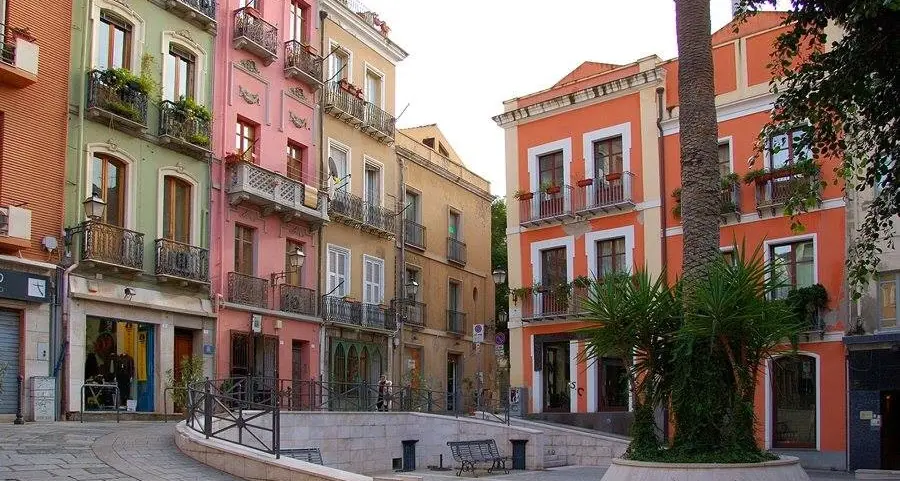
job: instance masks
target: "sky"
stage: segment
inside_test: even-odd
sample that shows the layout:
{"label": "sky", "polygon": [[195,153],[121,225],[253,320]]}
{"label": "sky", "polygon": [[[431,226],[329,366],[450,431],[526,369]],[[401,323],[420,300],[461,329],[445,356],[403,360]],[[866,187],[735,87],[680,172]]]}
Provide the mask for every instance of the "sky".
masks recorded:
{"label": "sky", "polygon": [[[584,62],[627,63],[655,53],[666,60],[677,55],[673,0],[492,0],[470,1],[433,0],[365,0],[365,4],[390,25],[390,38],[410,54],[397,66],[396,111],[400,127],[437,123],[468,167],[491,182],[492,194],[505,195],[505,160],[503,131],[490,118],[502,112],[502,101],[548,88]],[[713,31],[726,24],[731,17],[730,0],[711,0]]]}

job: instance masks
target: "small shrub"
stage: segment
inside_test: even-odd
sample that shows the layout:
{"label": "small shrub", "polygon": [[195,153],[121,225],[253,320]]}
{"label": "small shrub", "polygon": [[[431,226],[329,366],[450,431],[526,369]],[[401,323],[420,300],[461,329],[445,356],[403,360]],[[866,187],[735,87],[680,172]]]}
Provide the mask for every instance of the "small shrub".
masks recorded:
{"label": "small shrub", "polygon": [[203,372],[203,359],[199,356],[192,356],[183,359],[181,363],[181,379],[177,380],[175,378],[173,369],[166,370],[166,387],[171,388],[171,394],[174,406],[187,407],[187,390],[189,386],[204,379]]}

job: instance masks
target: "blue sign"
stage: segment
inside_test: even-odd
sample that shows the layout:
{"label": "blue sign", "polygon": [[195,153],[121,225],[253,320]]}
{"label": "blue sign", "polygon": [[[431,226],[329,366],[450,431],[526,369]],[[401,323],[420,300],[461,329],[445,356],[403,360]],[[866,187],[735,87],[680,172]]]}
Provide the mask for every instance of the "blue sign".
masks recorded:
{"label": "blue sign", "polygon": [[204,355],[213,355],[215,351],[215,347],[213,345],[209,344],[205,344],[204,343],[203,348]]}

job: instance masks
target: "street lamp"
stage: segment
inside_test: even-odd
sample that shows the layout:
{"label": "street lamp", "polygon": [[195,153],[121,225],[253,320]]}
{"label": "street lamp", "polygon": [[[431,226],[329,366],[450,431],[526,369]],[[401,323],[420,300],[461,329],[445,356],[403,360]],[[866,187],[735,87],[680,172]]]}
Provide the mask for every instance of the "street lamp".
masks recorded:
{"label": "street lamp", "polygon": [[499,285],[505,283],[507,275],[507,271],[497,268],[492,273],[493,280],[496,285]]}
{"label": "street lamp", "polygon": [[[498,268],[492,272],[493,281],[498,288],[506,282],[507,278],[507,273],[505,270]],[[497,324],[506,324],[508,317],[507,307],[499,310],[497,317]],[[509,365],[508,361],[504,369],[506,376],[499,387],[502,394],[504,385],[507,384]]]}
{"label": "street lamp", "polygon": [[306,254],[298,247],[294,251],[287,255],[290,268],[284,272],[274,273],[271,274],[271,280],[272,288],[274,289],[276,284],[279,279],[285,279],[290,274],[297,272],[297,271],[304,266]]}
{"label": "street lamp", "polygon": [[106,203],[96,192],[84,200],[83,203],[85,213],[89,220],[96,221],[100,220],[103,216],[106,207]]}
{"label": "street lamp", "polygon": [[407,297],[414,300],[417,296],[419,285],[415,280],[411,280],[405,285]]}

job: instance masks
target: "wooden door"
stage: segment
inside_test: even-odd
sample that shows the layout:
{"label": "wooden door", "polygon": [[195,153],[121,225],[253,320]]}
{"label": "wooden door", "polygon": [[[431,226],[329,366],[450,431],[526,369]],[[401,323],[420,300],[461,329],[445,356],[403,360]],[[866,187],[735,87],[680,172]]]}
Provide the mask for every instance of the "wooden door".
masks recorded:
{"label": "wooden door", "polygon": [[174,341],[174,373],[175,381],[178,382],[182,380],[182,364],[185,359],[189,359],[193,353],[193,337],[190,332],[180,331],[176,331]]}

